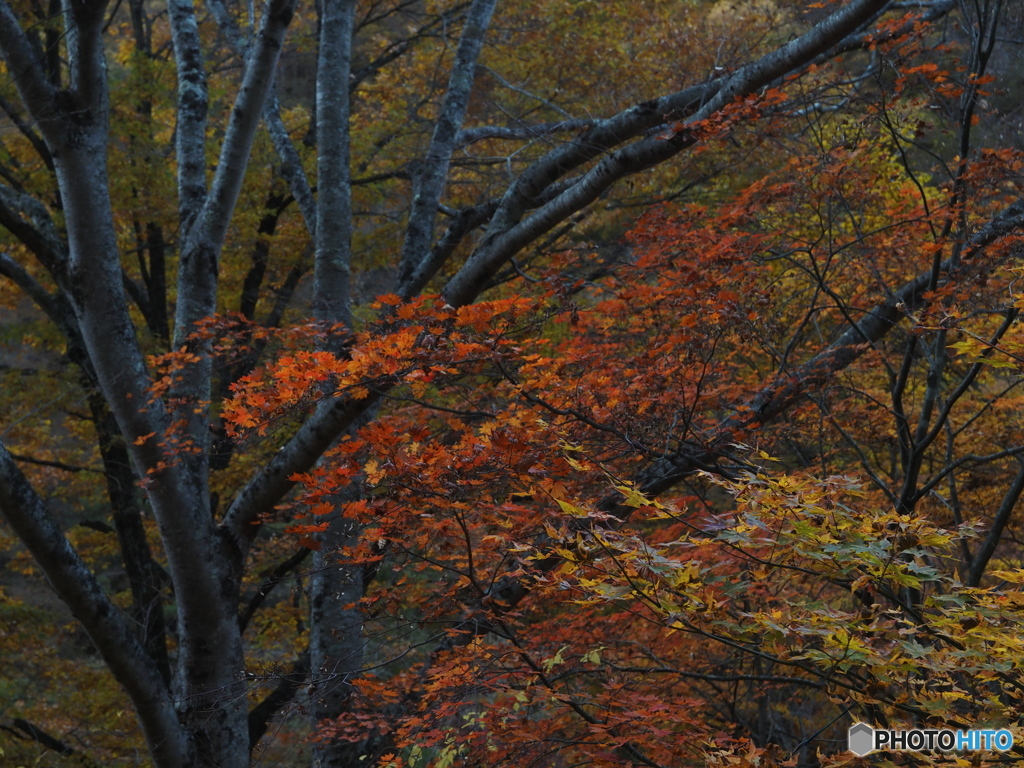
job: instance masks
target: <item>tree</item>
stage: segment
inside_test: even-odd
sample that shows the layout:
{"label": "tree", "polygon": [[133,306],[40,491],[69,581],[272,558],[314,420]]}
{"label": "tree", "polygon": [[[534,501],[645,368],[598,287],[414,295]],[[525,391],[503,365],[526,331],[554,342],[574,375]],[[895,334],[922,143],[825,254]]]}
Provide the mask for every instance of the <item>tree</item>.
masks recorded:
{"label": "tree", "polygon": [[[800,637],[826,634],[825,646],[800,646],[808,664],[768,645],[774,608],[711,616],[727,600],[781,600],[750,567],[710,550],[762,551],[774,544],[732,523],[689,544],[749,595],[708,584],[695,557],[678,557],[679,525],[695,525],[674,501],[653,501],[685,481],[708,513],[724,503],[698,470],[730,479],[741,500],[770,481],[769,511],[795,503],[812,522],[835,500],[839,481],[803,482],[740,477],[733,442],[775,439],[769,426],[786,418],[796,431],[775,441],[794,460],[805,456],[811,402],[835,433],[826,462],[862,469],[896,507],[872,521],[918,539],[862,574],[871,528],[826,564],[810,568],[808,546],[837,543],[812,528],[774,529],[790,554],[764,573],[803,572],[856,592],[871,588],[918,621],[925,583],[950,583],[915,560],[914,546],[947,547],[954,537],[913,517],[938,484],[1019,453],[1019,446],[963,456],[954,434],[934,457],[955,406],[978,402],[971,390],[1015,321],[1011,311],[994,331],[983,324],[996,304],[972,296],[1008,261],[1024,214],[1010,153],[971,157],[971,129],[1000,18],[998,2],[963,17],[971,65],[959,73],[938,66],[929,25],[955,11],[951,1],[914,6],[862,0],[814,9],[761,5],[709,12],[671,3],[596,11],[583,4],[375,3],[329,0],[311,9],[270,0],[255,28],[254,13],[210,0],[206,20],[188,0],[171,0],[163,17],[140,1],[123,11],[95,1],[45,8],[0,2],[0,46],[7,72],[0,219],[9,241],[0,272],[41,310],[74,369],[102,473],[131,599],[121,608],[20,466],[72,467],[63,453],[29,440],[17,451],[0,448],[0,505],[7,523],[84,629],[133,707],[155,765],[246,765],[272,717],[308,682],[307,702],[319,722],[315,764],[357,765],[362,757],[451,764],[471,753],[475,760],[675,764],[748,735],[756,749],[800,744],[775,735],[771,695],[758,698],[760,725],[752,726],[741,694],[713,718],[693,714],[703,684],[776,685],[833,694],[837,619],[827,611],[794,613]],[[558,62],[515,83],[519,45],[558,57],[532,24],[550,22],[563,55],[609,35],[651,68],[665,49],[643,48],[632,24],[673,24],[672,13],[719,36],[670,73],[685,85],[634,105],[556,99],[564,84],[587,86],[588,71]],[[307,654],[289,637],[292,669],[244,635],[271,590],[312,552]],[[711,204],[650,212],[625,248],[608,245],[600,261],[578,243],[618,229],[630,199],[608,193],[638,182],[643,206],[698,186]],[[272,84],[289,27],[297,27],[295,51],[315,41],[316,101],[282,112]],[[927,133],[921,99],[952,107],[958,132],[948,187],[925,176],[915,132]],[[890,396],[900,470],[881,477],[869,419],[835,412],[841,373],[865,404]],[[950,397],[941,384],[954,369],[944,349],[953,328],[986,340]],[[965,557],[977,587],[1020,490],[1014,480],[980,551]],[[690,671],[658,662],[701,650],[676,640],[679,629],[733,651]],[[855,703],[874,713],[899,700],[850,667]],[[286,313],[312,261],[312,324],[287,329]],[[250,709],[250,675],[268,655],[277,685]],[[389,279],[376,304],[352,299],[375,270]],[[888,364],[892,330],[914,324],[899,363]],[[891,365],[892,381],[881,383],[865,359]],[[775,145],[793,158],[779,167],[761,153]],[[593,210],[596,223],[574,242],[572,229]],[[925,386],[909,388],[927,346]],[[556,590],[587,606],[573,617]],[[774,665],[801,661],[797,675],[779,675]],[[175,102],[162,101],[172,62]],[[673,683],[656,689],[649,678],[671,673]],[[698,607],[720,630],[693,622]]]}

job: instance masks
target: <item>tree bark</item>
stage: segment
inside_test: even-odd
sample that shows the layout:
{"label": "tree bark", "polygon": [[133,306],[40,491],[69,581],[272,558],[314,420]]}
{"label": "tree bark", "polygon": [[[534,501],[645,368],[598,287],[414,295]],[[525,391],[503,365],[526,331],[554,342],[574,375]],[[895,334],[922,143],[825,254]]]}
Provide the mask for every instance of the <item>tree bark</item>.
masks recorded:
{"label": "tree bark", "polygon": [[[336,354],[345,354],[347,330],[351,330],[350,273],[352,226],[350,150],[350,110],[349,87],[356,5],[355,0],[325,0],[322,7],[317,82],[317,114],[318,183],[314,267],[314,316],[319,323],[336,328],[323,343],[323,348]],[[313,726],[334,720],[349,709],[353,679],[362,667],[363,652],[362,615],[358,603],[362,596],[362,566],[347,561],[344,549],[357,543],[359,530],[336,512],[329,519],[329,529],[317,535],[319,547],[313,554],[313,575],[310,582],[310,656]],[[315,768],[353,768],[360,764],[358,745],[327,739],[313,742],[312,763]],[[339,507],[344,499],[334,500]]]}
{"label": "tree bark", "polygon": [[[318,189],[315,241],[316,245],[314,273],[314,312],[317,320],[326,324],[339,324],[351,329],[350,289],[349,285],[352,229],[349,123],[349,87],[355,7],[355,0],[325,0],[322,12],[317,84]],[[337,351],[341,346],[335,343],[327,345]]]}

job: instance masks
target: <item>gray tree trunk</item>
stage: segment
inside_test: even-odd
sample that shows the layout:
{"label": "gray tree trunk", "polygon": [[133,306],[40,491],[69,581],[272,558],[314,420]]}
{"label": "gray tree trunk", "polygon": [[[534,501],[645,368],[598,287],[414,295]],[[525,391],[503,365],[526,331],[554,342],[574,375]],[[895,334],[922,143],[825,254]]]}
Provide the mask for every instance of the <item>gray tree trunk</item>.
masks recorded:
{"label": "gray tree trunk", "polygon": [[[324,0],[322,7],[316,95],[316,132],[318,144],[318,184],[314,266],[314,311],[317,321],[339,328],[325,343],[326,350],[345,355],[345,332],[352,327],[350,300],[350,269],[352,229],[349,120],[350,116],[349,86],[356,0]],[[353,680],[363,665],[362,615],[358,604],[363,595],[362,566],[344,560],[344,547],[357,544],[359,531],[353,523],[333,514],[329,529],[317,537],[320,548],[314,552],[313,573],[310,584],[310,650],[313,727],[337,719],[349,708]],[[317,768],[348,768],[360,765],[360,744],[323,739],[314,743],[312,764]]]}

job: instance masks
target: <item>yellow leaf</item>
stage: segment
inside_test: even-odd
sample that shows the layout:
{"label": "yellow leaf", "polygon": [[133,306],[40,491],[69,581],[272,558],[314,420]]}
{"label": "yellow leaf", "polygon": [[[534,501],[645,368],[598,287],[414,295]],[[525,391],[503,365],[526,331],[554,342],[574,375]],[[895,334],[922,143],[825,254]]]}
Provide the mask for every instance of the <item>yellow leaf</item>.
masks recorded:
{"label": "yellow leaf", "polygon": [[386,474],[386,470],[380,469],[377,460],[371,459],[366,463],[365,468],[366,475],[369,482],[374,485],[379,484]]}
{"label": "yellow leaf", "polygon": [[561,499],[556,499],[556,501],[564,513],[576,517],[586,517],[588,513],[585,509],[572,504]]}

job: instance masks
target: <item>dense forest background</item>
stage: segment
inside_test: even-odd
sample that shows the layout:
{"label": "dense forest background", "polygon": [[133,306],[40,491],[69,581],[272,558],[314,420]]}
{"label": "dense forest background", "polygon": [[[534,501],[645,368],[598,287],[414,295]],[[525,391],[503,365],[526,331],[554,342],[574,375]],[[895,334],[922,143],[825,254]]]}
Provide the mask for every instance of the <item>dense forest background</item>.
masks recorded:
{"label": "dense forest background", "polygon": [[[0,0],[0,764],[16,766],[784,766],[999,764],[1024,753],[1024,549],[1018,502],[1024,489],[1022,233],[1024,228],[1024,5],[1002,0],[889,1],[687,0],[267,0]],[[845,730],[858,720],[882,727],[1009,727],[1018,737],[1012,753],[848,753]]]}

